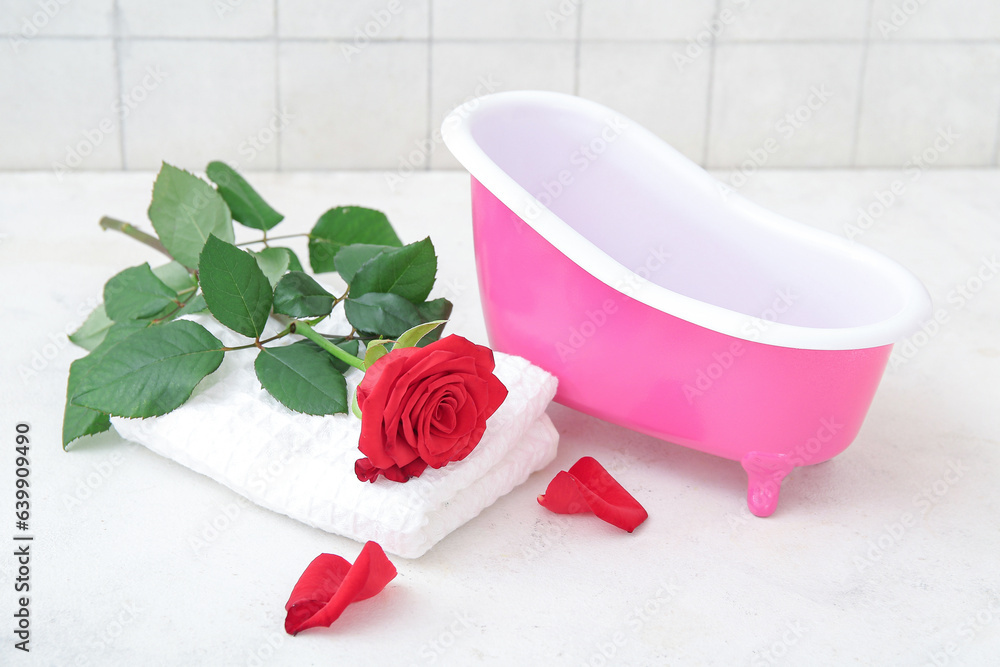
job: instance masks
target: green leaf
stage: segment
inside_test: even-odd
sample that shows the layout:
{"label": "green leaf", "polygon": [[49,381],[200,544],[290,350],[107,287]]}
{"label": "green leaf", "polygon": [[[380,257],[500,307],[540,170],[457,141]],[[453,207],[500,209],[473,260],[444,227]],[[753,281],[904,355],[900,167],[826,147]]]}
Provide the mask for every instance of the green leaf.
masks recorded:
{"label": "green leaf", "polygon": [[164,414],[176,408],[188,399],[196,385],[206,376],[218,368],[223,358],[222,343],[202,326],[190,321],[175,321],[142,329],[109,346],[107,350],[79,380],[79,384],[69,400],[72,404],[123,417],[142,418]]}
{"label": "green leaf", "polygon": [[91,312],[80,327],[73,333],[68,336],[69,340],[75,344],[87,350],[93,350],[103,341],[108,331],[114,323],[106,314],[103,302]]}
{"label": "green leaf", "polygon": [[[428,322],[433,321],[448,320],[451,316],[453,304],[445,298],[439,298],[417,306],[419,312],[422,320]],[[444,325],[431,331],[422,338],[416,346],[423,347],[435,341],[439,340],[444,330]]]}
{"label": "green leaf", "polygon": [[[328,340],[351,355],[357,357],[359,348],[359,343],[358,339],[344,340],[342,336],[323,336]],[[353,366],[333,356],[328,352],[320,348],[318,344],[310,340],[304,339],[296,342],[293,345],[311,346],[327,355],[332,361],[335,368],[343,373]]]}
{"label": "green leaf", "polygon": [[210,236],[214,235],[225,241],[234,242],[234,233],[229,208],[219,193],[206,182],[185,171],[164,163],[155,181],[152,202],[147,213],[161,241],[173,258],[186,267],[193,268],[198,266],[200,252]]}
{"label": "green leaf", "polygon": [[[74,440],[87,435],[92,435],[110,430],[111,426],[109,414],[71,404],[68,398],[65,406],[62,431],[62,443],[64,451]],[[67,390],[68,394],[74,390],[74,382],[72,378],[73,366],[71,364],[71,373]]]}
{"label": "green leaf", "polygon": [[197,286],[197,281],[190,271],[178,262],[173,261],[152,269],[153,274],[162,281],[169,287],[179,293],[187,292]]}
{"label": "green leaf", "polygon": [[189,315],[199,313],[207,310],[207,304],[202,294],[198,294],[192,298],[179,310],[174,314],[172,319],[175,319],[185,315]]}
{"label": "green leaf", "polygon": [[366,352],[363,362],[366,369],[388,353],[387,343],[392,342],[387,340],[373,340],[366,347]]}
{"label": "green leaf", "polygon": [[331,312],[335,298],[306,273],[293,271],[286,274],[275,287],[273,304],[274,312],[297,317],[313,317],[327,315]]}
{"label": "green leaf", "polygon": [[271,247],[274,249],[282,250],[287,252],[289,256],[289,263],[288,270],[293,271],[304,271],[304,268],[295,252],[288,248],[280,247]]}
{"label": "green leaf", "polygon": [[343,374],[334,367],[332,356],[314,344],[308,345],[298,343],[283,347],[270,347],[262,349],[255,361],[255,371],[262,386],[276,399],[291,410],[313,415],[323,415],[347,412],[348,407],[346,382]]}
{"label": "green leaf", "polygon": [[446,320],[437,320],[421,324],[412,328],[400,335],[392,349],[400,349],[410,347],[414,347],[419,343],[421,339],[440,326],[446,323]]}
{"label": "green leaf", "polygon": [[385,251],[393,249],[391,245],[353,244],[341,247],[335,257],[335,264],[341,277],[346,283],[350,284],[358,270],[367,262]]}
{"label": "green leaf", "polygon": [[272,228],[284,219],[283,215],[275,211],[249,184],[241,175],[224,163],[217,161],[208,163],[206,174],[218,187],[218,191],[230,209],[233,219],[248,227],[265,231]]}
{"label": "green leaf", "polygon": [[78,390],[81,377],[85,376],[108,351],[119,341],[146,327],[149,323],[132,320],[111,326],[104,331],[103,342],[94,348],[89,355],[76,360],[71,364],[67,386],[67,396],[64,414],[62,436],[64,450],[73,441],[83,436],[108,431],[111,428],[109,414],[97,410],[72,404],[70,399]]}
{"label": "green leaf", "polygon": [[226,326],[248,337],[257,338],[263,333],[272,306],[272,288],[254,257],[231,244],[212,236],[205,245],[199,264],[199,279],[206,303],[213,316]]}
{"label": "green leaf", "polygon": [[290,251],[284,248],[265,248],[258,252],[250,251],[273,288],[289,268],[291,257]]}
{"label": "green leaf", "polygon": [[395,338],[409,329],[421,323],[421,316],[416,306],[406,299],[396,294],[380,293],[369,293],[357,298],[349,298],[345,303],[345,313],[352,326],[361,331],[375,333],[388,337]]}
{"label": "green leaf", "polygon": [[168,286],[154,274],[147,263],[139,266],[128,268],[114,276],[104,285],[104,305],[107,316],[116,321],[151,318],[173,304],[178,297],[177,292]]}
{"label": "green leaf", "polygon": [[428,237],[423,240],[397,249],[385,251],[364,264],[353,277],[350,286],[351,297],[359,297],[368,293],[392,293],[403,297],[415,304],[423,303],[433,287],[437,266],[437,260],[433,245]]}
{"label": "green leaf", "polygon": [[337,271],[335,257],[341,247],[353,244],[374,244],[398,247],[402,245],[383,212],[355,206],[332,208],[321,216],[311,231],[308,245],[311,265],[314,273]]}

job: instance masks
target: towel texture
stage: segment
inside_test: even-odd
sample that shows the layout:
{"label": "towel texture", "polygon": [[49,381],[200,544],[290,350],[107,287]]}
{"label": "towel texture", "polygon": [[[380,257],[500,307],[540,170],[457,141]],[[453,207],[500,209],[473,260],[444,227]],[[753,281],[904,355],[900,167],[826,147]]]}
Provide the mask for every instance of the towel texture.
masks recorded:
{"label": "towel texture", "polygon": [[[489,421],[481,444],[463,461],[455,462],[402,484],[382,479],[373,484],[360,482],[353,473],[361,422],[352,415],[310,416],[288,410],[262,389],[253,369],[254,351],[229,352],[219,369],[203,381],[184,405],[167,415],[146,419],[111,418],[118,434],[223,484],[260,505],[313,526],[363,542],[376,540],[387,552],[414,559],[525,480],[533,472],[547,465],[555,457],[558,435],[544,410],[556,392],[556,378],[520,358],[495,352],[497,377],[508,387],[509,396]],[[190,317],[228,344],[234,344],[233,334],[205,315]],[[353,369],[346,375],[351,396],[362,373]],[[348,330],[335,318],[330,330]]]}

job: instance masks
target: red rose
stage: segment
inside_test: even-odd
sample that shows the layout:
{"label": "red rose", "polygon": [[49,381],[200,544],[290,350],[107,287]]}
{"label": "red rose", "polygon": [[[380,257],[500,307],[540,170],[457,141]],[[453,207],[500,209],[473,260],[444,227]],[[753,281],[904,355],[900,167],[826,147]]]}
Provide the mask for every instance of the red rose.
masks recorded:
{"label": "red rose", "polygon": [[426,467],[439,468],[450,462],[464,459],[478,444],[486,428],[486,421],[507,397],[507,389],[493,373],[495,364],[492,351],[487,347],[476,345],[461,336],[451,335],[422,348],[412,347],[391,351],[369,367],[357,391],[357,401],[363,415],[359,448],[367,457],[356,461],[355,470],[359,480],[373,482],[381,475],[393,481],[404,482],[423,473]]}

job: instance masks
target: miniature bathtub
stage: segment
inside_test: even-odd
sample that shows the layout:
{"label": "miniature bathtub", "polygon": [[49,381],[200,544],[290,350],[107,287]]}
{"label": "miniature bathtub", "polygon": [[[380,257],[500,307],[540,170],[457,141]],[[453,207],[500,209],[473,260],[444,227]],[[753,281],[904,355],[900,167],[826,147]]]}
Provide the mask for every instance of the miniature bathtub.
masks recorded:
{"label": "miniature bathtub", "polygon": [[887,363],[893,343],[915,330],[930,311],[930,299],[920,282],[901,266],[868,248],[781,217],[743,199],[650,132],[604,106],[569,95],[526,91],[491,95],[466,103],[447,116],[442,129],[446,145],[472,175],[472,214],[478,277],[488,334],[493,348],[526,358],[559,378],[557,402],[615,423],[684,446],[741,462],[749,477],[748,506],[756,516],[768,516],[776,509],[782,479],[795,467],[824,462],[844,450],[857,435]]}

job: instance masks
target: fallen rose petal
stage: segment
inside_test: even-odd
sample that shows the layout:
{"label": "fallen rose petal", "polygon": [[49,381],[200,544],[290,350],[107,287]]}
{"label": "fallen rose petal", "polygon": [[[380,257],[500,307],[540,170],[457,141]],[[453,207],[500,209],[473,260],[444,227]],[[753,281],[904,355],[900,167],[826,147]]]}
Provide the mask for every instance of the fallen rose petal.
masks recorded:
{"label": "fallen rose petal", "polygon": [[297,581],[285,606],[286,612],[285,629],[288,634],[294,635],[303,630],[314,627],[327,627],[339,618],[348,605],[354,602],[370,598],[380,592],[397,574],[395,567],[388,559],[380,545],[369,540],[365,545],[353,565],[343,558],[332,554],[321,554],[310,563]]}
{"label": "fallen rose petal", "polygon": [[565,514],[592,512],[599,518],[630,533],[648,517],[646,510],[592,457],[583,457],[567,471],[560,471],[549,484],[545,492],[537,498],[540,505],[556,513]]}

